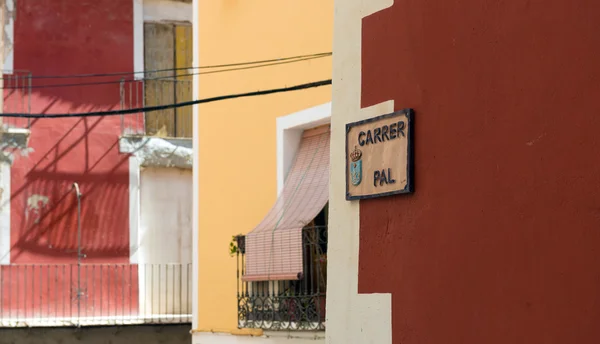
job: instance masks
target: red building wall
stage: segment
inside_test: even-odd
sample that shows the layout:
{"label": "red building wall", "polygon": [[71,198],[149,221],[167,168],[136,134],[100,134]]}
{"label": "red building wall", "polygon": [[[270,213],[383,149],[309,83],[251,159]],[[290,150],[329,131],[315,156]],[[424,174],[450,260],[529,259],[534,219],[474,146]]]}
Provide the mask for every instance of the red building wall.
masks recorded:
{"label": "red building wall", "polygon": [[[129,263],[129,187],[128,156],[118,152],[120,117],[103,117],[32,120],[29,155],[16,152],[11,175],[11,264],[52,264],[75,263],[77,259],[77,201],[71,185],[79,182],[82,194],[82,246],[86,263]],[[32,72],[31,112],[48,114],[116,109],[119,105],[119,79],[123,76],[63,78],[36,78],[41,76],[95,73],[133,72],[133,9],[131,0],[18,0],[16,4],[16,18],[14,26],[14,69]],[[65,86],[59,87],[51,85],[102,82],[117,82],[98,85]],[[62,280],[68,277],[57,272],[55,278]],[[45,272],[28,276],[34,278],[50,273]],[[21,266],[19,271],[12,269],[14,274],[24,274]],[[70,280],[72,290],[74,282]]]}
{"label": "red building wall", "polygon": [[600,343],[600,193],[600,163],[597,158],[600,147],[600,103],[597,98],[600,93],[600,2],[591,0],[499,1],[396,0],[392,7],[363,20],[362,105],[367,106],[394,98],[396,109],[415,108],[415,194],[360,201],[360,236],[359,291],[363,293],[392,292],[393,343],[463,343]]}

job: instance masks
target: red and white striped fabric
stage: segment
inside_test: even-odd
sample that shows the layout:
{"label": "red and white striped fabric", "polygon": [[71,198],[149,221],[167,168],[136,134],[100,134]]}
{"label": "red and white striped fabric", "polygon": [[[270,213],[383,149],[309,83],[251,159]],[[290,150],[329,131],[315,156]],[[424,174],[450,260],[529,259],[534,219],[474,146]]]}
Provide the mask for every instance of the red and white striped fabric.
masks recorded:
{"label": "red and white striped fabric", "polygon": [[305,131],[294,162],[285,182],[283,190],[274,205],[259,225],[246,236],[246,258],[244,281],[290,280],[299,279],[303,270],[302,241],[302,229],[316,217],[328,201],[329,183],[330,151],[330,131],[328,125]]}

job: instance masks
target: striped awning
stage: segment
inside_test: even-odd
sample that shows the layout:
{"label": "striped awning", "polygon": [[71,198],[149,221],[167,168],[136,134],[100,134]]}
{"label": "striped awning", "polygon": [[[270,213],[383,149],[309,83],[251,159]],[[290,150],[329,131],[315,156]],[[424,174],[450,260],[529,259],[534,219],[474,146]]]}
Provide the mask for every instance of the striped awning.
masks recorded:
{"label": "striped awning", "polygon": [[302,239],[302,229],[316,217],[326,204],[328,200],[329,185],[330,147],[330,130],[329,125],[305,131],[294,162],[285,182],[283,190],[273,206],[259,225],[246,236],[246,261],[243,281],[292,280],[301,279],[303,270]]}

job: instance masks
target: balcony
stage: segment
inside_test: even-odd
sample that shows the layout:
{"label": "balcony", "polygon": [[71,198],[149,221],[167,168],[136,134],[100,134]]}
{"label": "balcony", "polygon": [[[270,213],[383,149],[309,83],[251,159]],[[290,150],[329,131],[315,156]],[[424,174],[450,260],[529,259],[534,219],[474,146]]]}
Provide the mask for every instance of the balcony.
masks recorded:
{"label": "balcony", "polygon": [[17,264],[0,266],[0,327],[89,326],[110,325],[158,324],[191,323],[192,268],[190,264],[142,264],[138,265],[124,264],[34,264],[30,265]]}
{"label": "balcony", "polygon": [[[138,80],[122,80],[120,84],[120,109],[125,110],[146,107],[169,105],[193,100],[192,81],[190,77],[180,76],[149,78]],[[192,106],[148,112],[141,112],[121,116],[121,130],[123,136],[152,136],[164,138],[191,139],[192,135]]]}
{"label": "balcony", "polygon": [[237,274],[238,328],[251,328],[268,330],[305,331],[317,331],[325,329],[325,313],[327,270],[327,227],[323,226],[304,228],[302,234],[304,271],[300,280],[280,281],[246,282],[242,280],[245,266],[245,236],[236,236]]}

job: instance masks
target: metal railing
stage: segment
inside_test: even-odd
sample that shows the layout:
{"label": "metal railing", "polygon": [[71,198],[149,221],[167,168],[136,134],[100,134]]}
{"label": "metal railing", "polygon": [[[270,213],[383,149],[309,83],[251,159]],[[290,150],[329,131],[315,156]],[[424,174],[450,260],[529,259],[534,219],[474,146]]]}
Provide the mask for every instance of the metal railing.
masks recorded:
{"label": "metal railing", "polygon": [[191,323],[192,264],[84,264],[17,264],[0,266],[0,327],[70,326],[184,323]]}
{"label": "metal railing", "polygon": [[[6,113],[18,113],[31,114],[32,83],[32,75],[29,71],[7,70],[2,70],[3,86],[3,107],[2,111]],[[11,128],[28,129],[30,126],[30,119],[26,118],[9,118],[5,117],[1,119],[3,128]]]}
{"label": "metal railing", "polygon": [[[122,110],[167,105],[184,102],[192,100],[192,80],[181,77],[165,77],[161,78],[149,78],[138,80],[122,80],[120,84],[120,106]],[[164,109],[156,111],[135,113],[121,116],[121,128],[123,135],[141,135],[178,138],[191,138],[193,130],[192,125],[192,106],[170,109]]]}
{"label": "metal railing", "polygon": [[327,227],[310,227],[303,230],[303,262],[304,270],[302,279],[293,281],[277,281],[247,282],[242,280],[245,267],[245,237],[237,236],[237,278],[238,328],[257,328],[269,330],[325,330],[325,314],[327,269]]}

